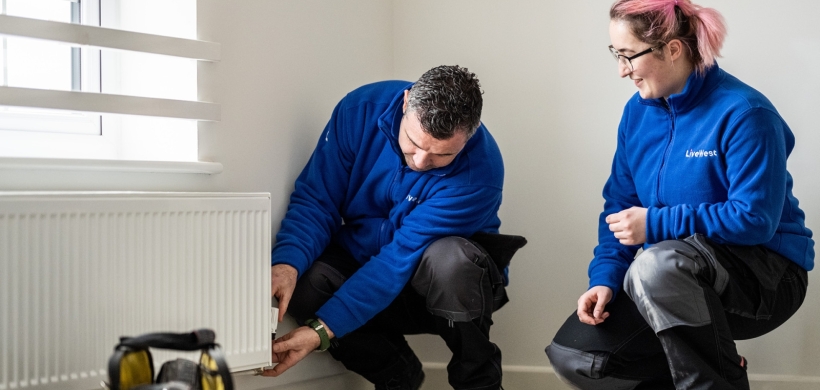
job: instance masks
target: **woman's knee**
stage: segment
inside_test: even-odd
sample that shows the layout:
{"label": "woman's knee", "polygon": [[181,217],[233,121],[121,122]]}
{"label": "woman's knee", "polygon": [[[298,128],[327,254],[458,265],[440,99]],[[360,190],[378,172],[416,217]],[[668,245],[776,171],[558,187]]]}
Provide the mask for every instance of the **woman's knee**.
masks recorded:
{"label": "woman's knee", "polygon": [[[699,255],[687,244],[679,240],[667,240],[659,243],[647,249],[637,256],[627,271],[624,281],[624,289],[633,300],[637,294],[650,297],[661,293],[671,285],[680,286],[688,286],[693,284],[687,281],[694,280],[702,267],[700,262],[695,258]],[[687,283],[680,283],[685,279]]]}
{"label": "woman's knee", "polygon": [[700,326],[711,323],[712,319],[704,289],[711,289],[716,275],[725,275],[725,270],[721,271],[709,266],[709,260],[705,259],[706,254],[691,243],[683,240],[668,240],[657,244],[640,254],[628,269],[624,281],[623,289],[636,305],[641,314],[654,331],[659,332],[677,325]]}

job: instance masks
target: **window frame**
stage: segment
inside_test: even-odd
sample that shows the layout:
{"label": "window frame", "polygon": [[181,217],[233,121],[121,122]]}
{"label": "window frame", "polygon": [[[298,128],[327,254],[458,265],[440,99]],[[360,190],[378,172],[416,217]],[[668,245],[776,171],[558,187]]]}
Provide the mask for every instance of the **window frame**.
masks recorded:
{"label": "window frame", "polygon": [[[2,106],[0,110],[0,140],[7,142],[18,142],[24,132],[71,134],[78,136],[102,136],[102,117],[98,114]],[[71,70],[71,90],[100,93],[101,89],[101,57],[99,49],[73,46],[70,49],[71,55],[69,59]],[[69,19],[72,24],[99,26],[101,19],[101,0],[67,0],[70,4]],[[7,43],[9,39],[21,40],[26,38],[9,37],[4,36],[0,38],[3,47],[2,64],[3,73],[0,85],[9,86],[7,71],[8,56]],[[0,0],[0,13],[7,14],[7,0]],[[50,135],[34,135],[43,142],[49,142]],[[31,150],[18,150],[19,153],[39,154]],[[61,143],[66,137],[56,137]]]}
{"label": "window frame", "polygon": [[[158,89],[157,94],[170,93],[171,99],[146,97],[137,89],[126,90],[130,95],[116,95],[119,91],[116,78],[111,88],[105,87],[113,71],[103,72],[101,93],[47,91],[30,89],[0,88],[0,104],[27,107],[46,107],[56,109],[103,113],[101,120],[103,128],[102,134],[91,137],[98,141],[110,138],[115,151],[114,155],[92,155],[78,150],[52,156],[35,153],[27,155],[5,155],[12,159],[24,157],[43,158],[87,158],[132,161],[141,159],[140,154],[125,155],[120,139],[139,137],[144,133],[154,132],[161,138],[171,139],[177,136],[177,129],[186,129],[183,138],[187,155],[184,159],[175,159],[176,147],[155,148],[155,144],[161,145],[162,139],[146,148],[149,162],[198,163],[196,121],[218,121],[221,114],[219,104],[198,101],[196,96],[197,74],[195,63],[191,72],[190,64],[183,68],[185,84],[175,84],[180,77],[171,73],[159,76],[161,88],[168,84],[177,85],[163,92]],[[182,1],[177,4],[153,1],[153,5],[138,3],[141,8],[123,6],[116,0],[102,0],[101,27],[65,27],[68,23],[52,22],[40,22],[33,19],[2,16],[6,28],[0,27],[0,32],[10,35],[49,40],[87,47],[109,49],[107,53],[145,53],[163,58],[173,57],[197,61],[220,61],[220,44],[195,40],[191,32],[196,20],[195,1]],[[162,35],[136,32],[141,29],[150,30],[140,20],[147,20],[145,12],[165,4],[172,8],[165,16],[167,25],[158,25]],[[159,125],[139,118],[186,118],[187,125],[180,126],[171,122]],[[108,122],[131,123],[124,127],[121,135],[112,130]],[[136,30],[127,31],[117,23],[120,16]],[[28,133],[24,137],[46,139],[55,135]],[[105,70],[106,54],[104,50],[99,61]],[[204,173],[212,173],[220,169],[209,165]],[[181,15],[186,24],[175,27],[180,17],[174,15]],[[135,71],[146,72],[139,64]],[[145,73],[149,75],[160,73],[155,66],[154,73]],[[146,140],[137,142],[148,146]],[[127,78],[132,85],[140,85]],[[130,134],[123,131],[130,126]],[[67,138],[65,134],[55,138]]]}

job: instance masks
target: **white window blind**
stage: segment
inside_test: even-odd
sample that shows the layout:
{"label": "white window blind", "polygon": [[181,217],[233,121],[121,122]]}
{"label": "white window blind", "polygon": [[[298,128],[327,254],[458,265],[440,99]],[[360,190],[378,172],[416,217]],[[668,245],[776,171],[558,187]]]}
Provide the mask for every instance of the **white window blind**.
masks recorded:
{"label": "white window blind", "polygon": [[[63,133],[78,133],[84,119],[83,114],[101,114],[103,130],[90,143],[122,142],[143,146],[142,152],[124,153],[120,150],[90,157],[96,160],[141,160],[154,162],[168,160],[163,153],[163,137],[176,137],[183,127],[193,137],[185,135],[191,148],[184,157],[172,160],[183,162],[181,172],[191,172],[192,163],[196,163],[196,121],[219,121],[221,113],[219,104],[196,100],[196,64],[182,77],[164,75],[165,63],[171,58],[193,61],[220,61],[220,44],[193,39],[127,30],[140,30],[138,23],[116,23],[122,28],[115,28],[78,24],[61,21],[37,19],[18,15],[0,14],[0,36],[24,40],[31,43],[52,42],[64,47],[81,48],[87,52],[104,53],[84,62],[98,65],[102,70],[97,86],[87,87],[89,77],[83,78],[84,88],[75,81],[73,87],[45,89],[39,86],[18,86],[5,83],[0,88],[0,110],[45,112],[78,114],[68,125],[61,122]],[[35,157],[38,167],[47,167],[44,157],[83,159],[84,155],[71,147],[77,142],[88,143],[89,137],[82,138],[68,134],[41,134],[26,130],[24,125],[19,125],[3,143],[11,150],[9,139],[19,145],[37,149],[38,154],[2,156],[3,148],[0,144],[0,167],[21,165],[19,157]],[[170,26],[179,20],[163,13],[170,2],[141,0],[81,0],[101,3],[101,19],[109,12],[108,20],[118,19],[122,15],[135,14],[129,20],[146,20],[145,25],[155,25],[165,17]],[[180,78],[186,78],[187,85],[193,85],[193,91],[157,97],[146,84],[178,84]],[[151,75],[146,79],[131,82],[127,77],[111,76],[113,68],[134,74]],[[203,162],[200,173],[213,173],[221,171],[221,164]],[[46,138],[68,147],[59,152],[50,153]],[[79,163],[90,169],[103,169],[105,162]],[[152,134],[153,138],[141,139],[132,134]],[[114,163],[112,167],[135,165]],[[67,4],[78,1],[62,0]],[[156,151],[159,158],[150,156]],[[17,117],[5,115],[13,121]]]}

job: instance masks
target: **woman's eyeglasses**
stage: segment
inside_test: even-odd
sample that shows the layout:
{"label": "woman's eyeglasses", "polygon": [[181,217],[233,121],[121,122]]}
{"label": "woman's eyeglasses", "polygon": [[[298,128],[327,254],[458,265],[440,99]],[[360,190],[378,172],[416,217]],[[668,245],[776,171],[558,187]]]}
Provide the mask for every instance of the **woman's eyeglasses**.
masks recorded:
{"label": "woman's eyeglasses", "polygon": [[634,71],[634,67],[631,61],[639,57],[651,52],[655,50],[655,48],[651,47],[632,56],[626,56],[620,53],[610,44],[609,50],[619,64],[627,67],[630,71]]}

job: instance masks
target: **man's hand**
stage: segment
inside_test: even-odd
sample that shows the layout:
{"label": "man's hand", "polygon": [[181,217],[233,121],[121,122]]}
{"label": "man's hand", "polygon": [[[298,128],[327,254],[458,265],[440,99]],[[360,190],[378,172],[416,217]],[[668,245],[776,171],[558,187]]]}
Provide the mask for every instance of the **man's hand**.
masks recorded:
{"label": "man's hand", "polygon": [[271,267],[271,294],[279,301],[279,310],[278,321],[282,322],[294,290],[297,278],[298,272],[294,267],[286,264],[278,264]]}
{"label": "man's hand", "polygon": [[604,286],[595,286],[583,294],[578,301],[578,305],[577,314],[581,322],[591,325],[596,325],[602,323],[605,319],[609,317],[609,312],[605,312],[605,306],[609,303],[612,298],[613,294],[612,290],[608,287]]}
{"label": "man's hand", "polygon": [[[317,349],[321,344],[321,340],[317,332],[313,329],[307,326],[302,326],[293,330],[287,334],[273,341],[272,348],[272,362],[277,364],[272,369],[263,371],[260,375],[265,376],[275,377],[280,375],[300,361],[311,352]],[[334,334],[320,318],[318,322],[323,323],[330,339],[334,338]]]}
{"label": "man's hand", "polygon": [[646,221],[647,209],[640,207],[633,207],[607,216],[605,222],[609,224],[609,230],[614,232],[614,237],[618,239],[621,244],[626,245],[638,245],[646,243]]}

